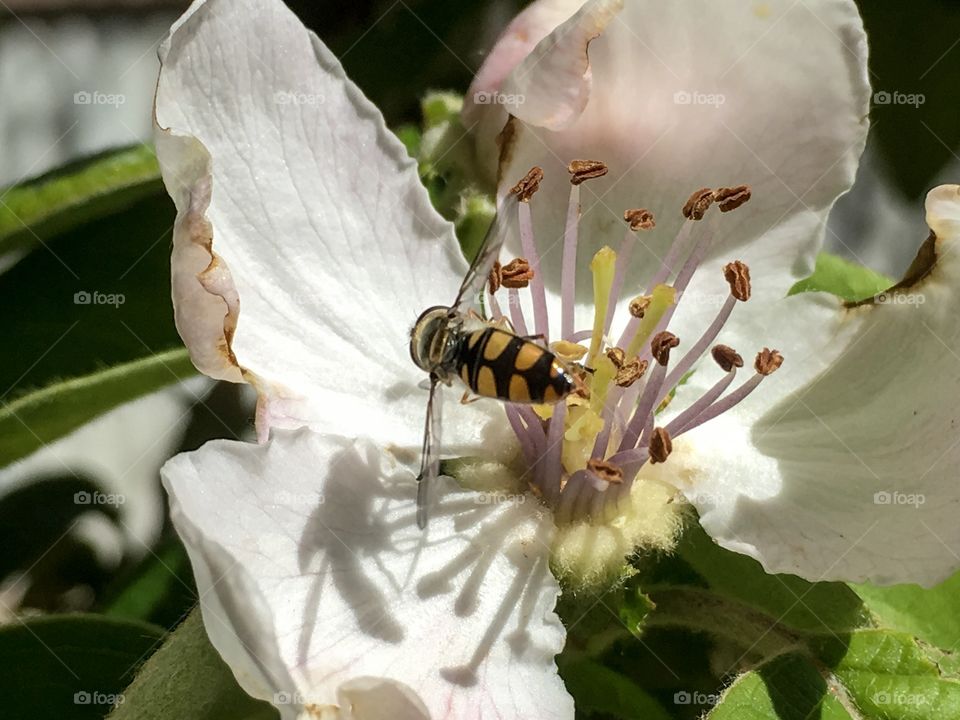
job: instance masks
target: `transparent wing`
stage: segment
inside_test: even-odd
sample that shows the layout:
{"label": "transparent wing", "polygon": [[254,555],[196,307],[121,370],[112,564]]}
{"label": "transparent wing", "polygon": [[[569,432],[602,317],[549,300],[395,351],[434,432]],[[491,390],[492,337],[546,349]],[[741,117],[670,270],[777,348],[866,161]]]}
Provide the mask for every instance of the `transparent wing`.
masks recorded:
{"label": "transparent wing", "polygon": [[459,292],[452,308],[456,311],[462,303],[477,296],[487,282],[491,270],[500,253],[506,229],[511,218],[516,216],[518,198],[516,194],[511,193],[501,201],[495,218],[488,231],[475,258],[465,276]]}
{"label": "transparent wing", "polygon": [[417,522],[420,529],[425,529],[428,521],[428,510],[430,503],[430,487],[439,475],[440,463],[440,441],[442,400],[441,391],[442,385],[436,377],[432,375],[427,406],[422,450],[421,467],[417,480],[418,484],[417,499]]}

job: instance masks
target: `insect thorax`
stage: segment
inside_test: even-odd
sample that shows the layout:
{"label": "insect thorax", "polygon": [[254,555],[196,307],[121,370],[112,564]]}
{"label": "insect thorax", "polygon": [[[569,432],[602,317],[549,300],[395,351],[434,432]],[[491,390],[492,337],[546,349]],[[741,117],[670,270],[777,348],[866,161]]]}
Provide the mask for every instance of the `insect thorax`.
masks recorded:
{"label": "insect thorax", "polygon": [[462,318],[455,310],[445,306],[435,306],[424,311],[417,320],[411,332],[410,351],[411,357],[416,365],[425,371],[447,381],[456,371],[458,348],[462,338]]}

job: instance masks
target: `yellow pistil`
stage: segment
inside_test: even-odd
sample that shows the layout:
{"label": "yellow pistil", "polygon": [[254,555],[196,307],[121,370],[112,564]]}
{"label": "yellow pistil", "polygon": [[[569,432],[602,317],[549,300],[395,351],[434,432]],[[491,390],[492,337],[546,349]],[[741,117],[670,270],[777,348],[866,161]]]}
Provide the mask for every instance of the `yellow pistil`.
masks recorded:
{"label": "yellow pistil", "polygon": [[676,290],[669,285],[661,284],[655,287],[648,306],[643,315],[636,333],[628,346],[626,354],[627,360],[636,357],[666,312],[676,301]]}
{"label": "yellow pistil", "polygon": [[610,248],[605,246],[596,253],[591,262],[590,267],[593,275],[595,315],[587,366],[592,367],[601,348],[608,306],[616,269],[616,253]]}
{"label": "yellow pistil", "polygon": [[572,395],[567,401],[568,407],[565,421],[564,440],[561,455],[564,469],[569,475],[586,467],[586,463],[590,459],[595,441],[597,436],[603,428],[603,418],[590,407],[590,401]]}

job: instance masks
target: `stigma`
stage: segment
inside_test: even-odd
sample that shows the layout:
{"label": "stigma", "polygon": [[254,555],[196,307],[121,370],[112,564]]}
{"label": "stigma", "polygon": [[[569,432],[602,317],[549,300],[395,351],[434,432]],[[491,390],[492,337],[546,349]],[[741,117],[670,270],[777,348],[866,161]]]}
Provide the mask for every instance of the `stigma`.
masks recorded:
{"label": "stigma", "polygon": [[[631,253],[640,233],[654,232],[657,224],[653,212],[643,207],[623,209],[624,235],[617,250],[604,246],[589,261],[594,311],[591,327],[575,327],[574,299],[580,282],[578,249],[581,185],[607,175],[606,164],[593,160],[575,160],[568,165],[570,190],[562,248],[559,319],[551,324],[531,210],[545,173],[535,166],[513,188],[523,257],[493,268],[484,296],[492,320],[509,323],[518,334],[533,337],[566,365],[577,382],[576,390],[552,406],[505,405],[506,414],[523,450],[526,469],[523,476],[530,489],[553,510],[557,523],[611,523],[630,506],[632,490],[648,465],[669,465],[676,439],[737,406],[784,363],[780,352],[767,348],[755,349],[754,373],[737,383],[746,363],[736,349],[718,342],[736,306],[751,300],[751,269],[739,259],[713,265],[708,259],[712,238],[711,225],[703,220],[735,211],[752,199],[749,185],[698,189],[676,207],[685,220],[642,295],[626,296]],[[671,322],[695,274],[713,271],[724,278],[729,291],[716,311],[703,318],[698,337],[681,337],[671,331]],[[670,404],[677,387],[693,372],[717,373],[718,381],[663,423],[658,416]],[[628,309],[623,318],[616,318],[618,307]],[[612,334],[616,323],[623,331]],[[551,327],[560,331],[551,337]]]}

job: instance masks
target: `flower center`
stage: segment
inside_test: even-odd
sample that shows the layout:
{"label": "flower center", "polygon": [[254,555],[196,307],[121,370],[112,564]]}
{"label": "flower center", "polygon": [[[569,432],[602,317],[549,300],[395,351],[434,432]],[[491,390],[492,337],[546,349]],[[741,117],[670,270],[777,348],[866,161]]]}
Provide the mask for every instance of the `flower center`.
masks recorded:
{"label": "flower center", "polygon": [[[544,174],[538,167],[531,170],[514,188],[523,256],[493,269],[485,296],[494,321],[509,321],[518,335],[534,336],[572,369],[579,389],[554,406],[505,405],[507,417],[519,441],[528,467],[526,477],[532,490],[553,508],[559,524],[585,520],[604,523],[618,516],[644,465],[668,462],[676,438],[736,406],[784,362],[779,352],[764,348],[756,357],[753,376],[728,393],[744,361],[734,349],[715,342],[738,302],[748,302],[751,293],[750,270],[742,261],[732,261],[721,268],[730,290],[715,317],[707,321],[700,337],[688,345],[669,330],[672,317],[711,246],[712,232],[704,219],[714,204],[722,214],[738,209],[752,197],[749,186],[697,190],[681,208],[686,220],[644,294],[629,301],[629,320],[616,340],[610,334],[637,234],[655,229],[654,215],[646,209],[629,209],[623,214],[627,227],[618,252],[605,246],[594,255],[589,267],[592,276],[594,310],[592,328],[577,329],[574,322],[581,183],[606,175],[607,167],[598,161],[573,161],[569,167],[571,188],[563,242],[560,335],[551,339],[546,298],[530,208]],[[657,424],[657,414],[668,405],[677,386],[708,352],[723,374],[719,381],[664,425]],[[523,313],[520,290],[529,294],[533,323]],[[504,290],[508,296],[506,315],[496,296]]]}

